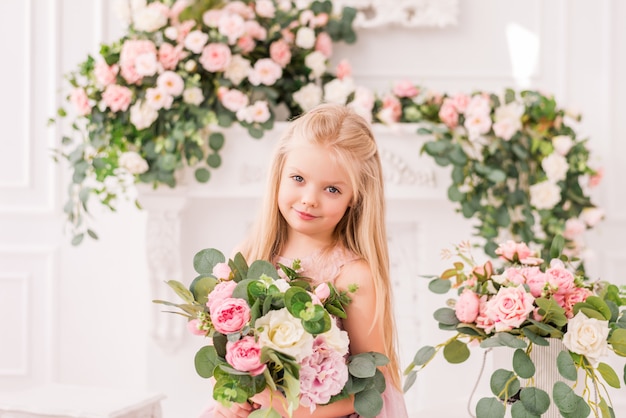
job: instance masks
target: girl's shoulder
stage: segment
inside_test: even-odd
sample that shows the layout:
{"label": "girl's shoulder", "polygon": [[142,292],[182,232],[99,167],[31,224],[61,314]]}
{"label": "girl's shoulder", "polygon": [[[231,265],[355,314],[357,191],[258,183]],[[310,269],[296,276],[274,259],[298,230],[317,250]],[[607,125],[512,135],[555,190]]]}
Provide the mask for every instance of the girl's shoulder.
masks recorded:
{"label": "girl's shoulder", "polygon": [[[318,251],[300,259],[301,274],[311,279],[314,285],[324,282],[330,282],[334,284],[341,272],[350,266],[360,263],[361,258],[357,255],[342,246],[336,246],[332,248],[324,251]],[[289,266],[293,263],[293,259],[280,256],[276,258],[276,262]]]}

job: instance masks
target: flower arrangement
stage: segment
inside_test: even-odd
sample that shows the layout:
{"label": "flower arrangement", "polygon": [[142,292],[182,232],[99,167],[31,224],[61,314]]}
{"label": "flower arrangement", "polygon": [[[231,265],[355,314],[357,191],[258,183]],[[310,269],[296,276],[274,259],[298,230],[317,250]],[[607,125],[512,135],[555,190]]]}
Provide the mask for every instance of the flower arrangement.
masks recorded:
{"label": "flower arrangement", "polygon": [[[355,36],[352,25],[356,10],[346,7],[340,15],[333,14],[331,0],[314,1],[307,7],[299,7],[290,0],[250,0],[222,2],[218,0],[123,0],[116,2],[128,24],[128,33],[111,45],[102,45],[97,58],[90,56],[66,77],[73,88],[66,100],[72,105],[75,120],[71,125],[80,140],[65,135],[60,156],[68,160],[73,170],[69,199],[64,209],[70,221],[74,244],[80,243],[86,234],[97,239],[96,233],[87,225],[88,202],[91,196],[110,209],[115,209],[117,196],[124,194],[134,182],[176,186],[175,171],[185,165],[196,167],[195,178],[202,183],[210,179],[210,170],[220,166],[224,138],[217,127],[227,127],[236,123],[246,128],[252,137],[259,138],[272,127],[277,113],[286,113],[283,118],[298,114],[310,105],[311,100],[322,101],[324,86],[336,77],[328,69],[334,41],[354,42]],[[67,110],[60,108],[58,117],[68,116]]]}
{"label": "flower arrangement", "polygon": [[[432,277],[428,287],[436,293],[445,294],[453,287],[459,296],[433,314],[441,329],[453,331],[455,335],[443,343],[436,346],[427,345],[418,350],[413,361],[405,371],[408,376],[405,386],[406,390],[415,382],[417,370],[422,370],[440,350],[449,363],[462,363],[471,355],[468,346],[479,345],[483,348],[508,347],[513,348],[512,370],[498,369],[491,375],[490,386],[495,397],[480,399],[476,407],[477,417],[504,417],[507,403],[512,403],[511,412],[513,417],[541,416],[553,403],[563,416],[587,417],[592,410],[596,417],[615,416],[605,384],[619,389],[620,380],[612,367],[600,360],[611,351],[620,356],[626,356],[626,315],[621,307],[626,304],[626,299],[617,286],[603,281],[592,282],[568,269],[568,258],[561,254],[564,239],[558,237],[551,246],[552,258],[547,264],[524,243],[511,241],[499,245],[495,251],[502,265],[497,270],[491,260],[478,265],[471,254],[469,242],[455,247],[455,252],[444,251],[446,258],[455,255],[460,259],[438,277]],[[552,345],[552,339],[561,340],[566,348],[557,357],[554,371],[577,387],[580,383],[583,387],[582,396],[578,394],[566,383],[559,381],[546,391],[533,385],[536,368],[532,358],[533,347]],[[519,379],[528,379],[523,387]],[[578,370],[583,372],[584,378],[579,378]]]}
{"label": "flower arrangement", "polygon": [[[183,305],[157,300],[153,302],[179,308],[188,319],[187,326],[193,334],[211,338],[211,344],[201,348],[196,354],[195,365],[197,373],[204,378],[215,378],[213,397],[222,404],[243,403],[267,388],[282,392],[285,411],[291,411],[300,405],[308,407],[313,411],[317,405],[326,404],[354,394],[354,407],[361,417],[375,417],[382,408],[382,393],[386,387],[384,377],[377,367],[387,364],[389,358],[379,353],[364,353],[349,355],[349,340],[347,332],[340,329],[337,323],[338,318],[346,318],[345,306],[351,301],[348,292],[340,292],[331,284],[323,283],[313,288],[308,280],[298,275],[299,263],[297,259],[292,266],[280,265],[280,272],[269,262],[257,259],[249,266],[240,253],[226,262],[223,254],[217,249],[206,249],[197,253],[194,259],[194,268],[200,274],[187,289],[181,282],[169,281],[169,286],[184,300]],[[280,417],[277,411],[272,408],[258,410],[249,416]]]}
{"label": "flower arrangement", "polygon": [[566,239],[565,252],[573,258],[583,256],[585,248],[582,236],[584,231],[597,225],[605,214],[592,201],[589,190],[600,183],[603,173],[602,169],[593,167],[586,139],[578,138],[571,124],[581,118],[558,108],[555,99],[535,91],[515,91],[507,89],[502,96],[477,92],[473,94],[433,95],[416,102],[402,98],[403,120],[424,122],[420,132],[435,137],[424,145],[423,150],[441,166],[451,166],[451,184],[448,190],[448,198],[458,204],[458,209],[465,217],[477,219],[475,234],[485,240],[484,249],[490,255],[495,257],[496,242],[508,239],[520,240],[540,248],[542,257],[548,258],[550,244],[558,234]]}

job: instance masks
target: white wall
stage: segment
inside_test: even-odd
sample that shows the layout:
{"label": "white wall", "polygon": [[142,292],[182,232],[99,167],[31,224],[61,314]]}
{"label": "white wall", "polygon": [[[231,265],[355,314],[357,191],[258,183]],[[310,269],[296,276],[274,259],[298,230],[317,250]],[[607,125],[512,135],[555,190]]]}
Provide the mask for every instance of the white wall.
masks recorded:
{"label": "white wall", "polygon": [[[46,120],[54,114],[67,87],[61,76],[89,54],[97,51],[100,40],[111,41],[121,29],[109,11],[109,1],[57,0],[5,0],[5,22],[0,28],[5,50],[0,74],[5,82],[0,106],[1,140],[6,152],[0,153],[0,392],[49,381],[77,384],[141,388],[165,392],[169,399],[163,402],[166,418],[193,417],[209,390],[195,374],[191,358],[199,342],[185,336],[176,355],[167,354],[150,336],[153,310],[145,242],[147,215],[129,205],[115,214],[94,210],[100,242],[86,241],[79,247],[71,247],[63,229],[62,205],[65,198],[67,172],[51,162],[49,149],[57,143],[64,130],[46,128]],[[598,257],[591,265],[591,274],[626,284],[620,269],[626,260],[626,249],[621,238],[626,230],[626,197],[619,173],[621,158],[626,152],[626,128],[620,122],[625,111],[626,80],[619,76],[626,73],[626,28],[626,3],[614,0],[536,1],[461,0],[457,26],[443,28],[385,29],[361,30],[358,44],[335,47],[336,58],[346,57],[352,62],[357,82],[384,91],[395,80],[407,78],[428,88],[448,92],[482,90],[498,92],[505,87],[532,87],[554,93],[561,105],[581,110],[584,118],[579,131],[588,136],[608,174],[596,197],[607,212],[607,220],[589,239]],[[234,219],[246,219],[248,201],[225,199],[208,202],[193,198],[183,212],[181,257],[186,275],[190,274],[191,256],[202,247],[217,246],[227,252],[243,233],[241,222],[231,234],[224,228],[212,232],[208,220],[235,213]],[[427,260],[410,272],[432,274],[440,248],[468,224],[450,209],[444,198],[429,203],[391,204],[391,212],[397,225],[407,216],[419,232],[418,260]],[[480,354],[474,354],[475,363],[461,366],[440,365],[423,374],[411,396],[420,408],[437,408],[438,416],[465,416],[462,395],[455,404],[452,394],[470,393]],[[514,23],[529,32],[522,45],[538,42],[539,53],[535,70],[514,76],[511,53],[527,64],[533,57],[518,49],[510,51],[505,30]],[[419,339],[438,335],[427,309],[400,306],[400,315],[422,327]],[[421,298],[428,298],[423,287],[417,290]],[[410,276],[396,280],[420,280]]]}

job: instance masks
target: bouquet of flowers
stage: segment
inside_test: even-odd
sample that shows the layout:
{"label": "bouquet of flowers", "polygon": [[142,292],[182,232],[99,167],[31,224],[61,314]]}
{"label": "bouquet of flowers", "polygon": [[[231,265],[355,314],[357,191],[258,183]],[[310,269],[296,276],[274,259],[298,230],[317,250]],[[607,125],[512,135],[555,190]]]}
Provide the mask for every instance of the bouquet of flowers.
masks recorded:
{"label": "bouquet of flowers", "polygon": [[[449,301],[449,306],[438,309],[434,314],[440,328],[456,332],[452,338],[436,346],[423,346],[405,372],[408,376],[405,390],[415,382],[417,370],[424,368],[441,349],[447,362],[463,363],[470,355],[469,345],[479,345],[484,348],[503,346],[513,348],[512,370],[497,369],[490,379],[490,387],[495,397],[481,399],[476,406],[477,417],[504,417],[507,403],[512,403],[511,412],[513,417],[541,416],[553,403],[563,416],[587,417],[593,410],[594,416],[610,417],[615,416],[605,384],[618,389],[621,383],[613,367],[599,360],[611,351],[620,356],[626,356],[626,315],[621,307],[626,303],[623,293],[618,286],[603,281],[591,282],[584,277],[578,276],[567,266],[568,258],[561,255],[563,240],[557,238],[551,248],[553,258],[547,263],[530,250],[526,243],[510,241],[499,245],[496,252],[502,265],[497,270],[491,260],[483,264],[477,264],[471,254],[469,242],[455,247],[456,252],[446,251],[445,256],[456,255],[460,259],[438,277],[432,277],[428,287],[436,293],[444,294],[454,287],[459,297]],[[563,381],[555,382],[548,392],[532,385],[536,370],[531,354],[534,346],[547,346],[555,342],[551,339],[561,340],[566,349],[562,350],[556,359],[555,367],[563,380],[579,383],[579,369],[584,376],[582,397]]]}
{"label": "bouquet of flowers", "polygon": [[69,199],[64,209],[72,226],[73,243],[78,245],[86,235],[97,238],[97,234],[85,224],[89,197],[95,197],[105,206],[115,210],[117,196],[122,196],[136,182],[176,186],[175,171],[184,166],[195,167],[195,178],[200,182],[209,181],[211,170],[220,166],[224,137],[217,128],[240,124],[254,138],[261,138],[265,131],[272,128],[276,115],[285,120],[322,101],[324,85],[336,78],[328,68],[334,41],[354,42],[356,37],[351,25],[357,10],[348,7],[334,14],[331,0],[296,3],[290,0],[252,0],[232,1],[208,0],[117,0],[118,13],[128,25],[128,32],[114,43],[102,45],[96,58],[90,55],[66,76],[72,88],[66,99],[72,110],[58,109],[59,118],[72,117],[71,128],[76,135],[66,135],[57,154],[69,161],[73,172]]}
{"label": "bouquet of flowers", "polygon": [[[217,249],[204,249],[194,256],[194,268],[199,274],[188,288],[178,281],[168,281],[169,286],[185,301],[179,304],[157,300],[153,302],[179,308],[188,319],[188,328],[194,334],[211,338],[211,343],[198,351],[195,358],[196,371],[201,377],[215,379],[213,397],[222,404],[243,403],[267,388],[284,395],[284,409],[290,413],[300,404],[314,410],[317,405],[325,404],[353,395],[356,413],[364,417],[375,417],[382,408],[382,393],[386,388],[385,378],[377,367],[387,364],[388,358],[380,353],[370,352],[349,356],[349,339],[347,333],[339,328],[337,321],[347,316],[344,308],[350,301],[349,292],[339,291],[331,284],[323,283],[313,288],[308,280],[298,274],[299,261],[290,266],[280,265],[280,271],[267,261],[257,259],[249,266],[241,254],[226,262],[223,254]],[[250,416],[280,417],[277,410],[258,409]]]}

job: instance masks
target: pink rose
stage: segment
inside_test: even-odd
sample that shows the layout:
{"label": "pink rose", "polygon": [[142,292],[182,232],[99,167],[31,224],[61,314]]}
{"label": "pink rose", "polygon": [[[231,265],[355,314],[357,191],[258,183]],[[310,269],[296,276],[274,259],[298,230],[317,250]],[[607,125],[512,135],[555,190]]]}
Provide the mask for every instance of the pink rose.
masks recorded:
{"label": "pink rose", "polygon": [[228,342],[226,346],[226,354],[225,359],[231,366],[237,370],[250,373],[250,375],[255,376],[264,372],[266,365],[261,362],[261,347],[252,336],[247,336],[235,342]]}
{"label": "pink rose", "polygon": [[213,276],[219,279],[224,280],[229,280],[231,277],[231,273],[232,273],[231,269],[228,264],[229,263],[218,263],[213,267],[212,272]]}
{"label": "pink rose", "polygon": [[330,288],[326,282],[324,282],[315,287],[314,292],[317,297],[322,301],[326,300],[330,295]]}
{"label": "pink rose", "polygon": [[513,267],[509,267],[511,268],[507,268],[504,272],[504,276],[507,278],[508,282],[518,285],[523,284],[526,282],[526,278],[523,274],[521,269]]}
{"label": "pink rose", "polygon": [[[244,299],[236,298],[227,298],[218,303],[211,305],[214,308],[210,315],[211,320],[216,331],[225,334],[229,334],[241,331],[251,318],[250,308]],[[231,282],[223,282],[227,284]]]}
{"label": "pink rose", "polygon": [[526,277],[526,284],[529,288],[531,293],[534,297],[541,297],[544,293],[547,282],[547,277],[544,272],[541,271],[539,267],[533,266],[535,267],[525,267],[521,269],[522,274]]}
{"label": "pink rose", "polygon": [[387,95],[383,100],[382,105],[382,109],[379,113],[378,117],[383,121],[383,123],[389,124],[399,122],[402,114],[402,106],[400,102],[395,96]]}
{"label": "pink rose", "polygon": [[136,70],[136,61],[139,56],[146,55],[153,55],[156,57],[157,52],[155,44],[151,41],[147,40],[126,40],[123,45],[120,54],[120,59],[119,63],[122,77],[130,84],[137,83],[143,78]]}
{"label": "pink rose", "polygon": [[338,63],[336,71],[336,75],[338,79],[343,80],[344,78],[351,77],[352,73],[352,69],[350,63],[345,58]]}
{"label": "pink rose", "polygon": [[325,32],[321,32],[317,37],[314,48],[317,51],[321,52],[325,57],[329,58],[332,56],[333,50],[332,40],[330,36]]}
{"label": "pink rose", "polygon": [[337,394],[342,390],[348,379],[348,369],[343,356],[338,352],[327,345],[324,336],[318,336],[313,343],[313,353],[302,360],[300,371],[300,401],[302,405],[308,406],[313,410],[317,404],[324,404],[328,402],[332,396]]}
{"label": "pink rose", "polygon": [[442,122],[447,126],[452,129],[456,128],[458,126],[459,116],[456,108],[450,99],[446,98],[440,108],[438,115]]}
{"label": "pink rose", "polygon": [[412,98],[418,95],[419,91],[412,82],[407,80],[403,80],[396,83],[393,87],[393,92],[397,97],[408,98]]}
{"label": "pink rose", "polygon": [[267,30],[260,24],[255,20],[250,20],[245,22],[244,27],[245,25],[245,33],[250,36],[254,39],[258,40],[263,41],[267,38]]}
{"label": "pink rose", "polygon": [[224,300],[232,297],[233,291],[237,284],[236,282],[232,281],[225,281],[218,283],[215,287],[208,295],[207,307],[208,307],[210,312],[213,312]]}
{"label": "pink rose", "polygon": [[594,187],[598,186],[601,182],[604,176],[604,170],[603,168],[599,168],[594,175],[590,175],[588,183],[589,187]]}
{"label": "pink rose", "polygon": [[455,305],[455,312],[456,316],[461,322],[466,323],[471,323],[475,321],[478,316],[479,312],[480,299],[476,293],[469,289],[465,289],[461,294],[458,299]]}
{"label": "pink rose", "polygon": [[464,113],[470,101],[470,97],[468,95],[464,94],[460,93],[462,94],[457,94],[452,97],[451,100],[452,105],[455,107],[458,113]]}
{"label": "pink rose", "polygon": [[271,86],[276,83],[276,81],[282,77],[282,68],[270,58],[261,58],[255,63],[253,68],[248,77],[250,83],[256,86],[263,84],[264,85]]}
{"label": "pink rose", "polygon": [[201,56],[199,60],[203,68],[210,72],[214,72],[225,71],[231,60],[231,52],[228,46],[220,43],[210,43],[203,48]]}
{"label": "pink rose", "polygon": [[244,23],[244,19],[240,15],[234,14],[225,14],[221,16],[218,22],[218,29],[219,33],[228,38],[228,43],[232,45],[236,43],[239,38],[244,35],[245,31]]}
{"label": "pink rose", "polygon": [[283,39],[279,39],[279,40],[272,43],[269,50],[271,59],[277,63],[283,68],[290,63],[292,56],[289,44]]}
{"label": "pink rose", "polygon": [[202,322],[197,319],[193,319],[187,322],[187,328],[192,334],[200,336],[204,336],[206,335],[206,331],[202,329]]}
{"label": "pink rose", "polygon": [[102,94],[102,98],[105,104],[114,112],[123,111],[127,110],[131,102],[132,96],[132,92],[129,88],[114,84],[108,86]]}
{"label": "pink rose", "polygon": [[105,61],[99,61],[96,65],[94,69],[94,74],[96,78],[97,82],[103,86],[107,86],[114,83],[116,80],[117,74],[119,71],[119,66],[116,64],[109,66]]}
{"label": "pink rose", "polygon": [[159,75],[156,81],[157,86],[167,94],[175,97],[181,95],[184,89],[184,81],[182,77],[177,73],[172,71],[165,71]]}
{"label": "pink rose", "polygon": [[256,44],[252,36],[248,35],[243,35],[245,36],[240,37],[237,43],[237,45],[241,50],[242,53],[245,54],[249,53],[253,51],[256,45]]}
{"label": "pink rose", "polygon": [[573,318],[574,315],[573,310],[574,305],[578,303],[585,302],[589,296],[593,295],[592,291],[586,288],[580,288],[576,287],[570,292],[565,295],[561,306],[565,309],[565,313],[568,318]]}
{"label": "pink rose", "polygon": [[165,42],[160,47],[158,53],[158,60],[165,70],[171,70],[175,69],[178,63],[183,56],[182,51],[182,45],[173,46],[172,44]]}
{"label": "pink rose", "polygon": [[494,323],[496,332],[507,331],[520,326],[528,317],[533,310],[534,297],[521,286],[514,287],[501,287],[498,292],[492,299],[487,302],[485,313]]}
{"label": "pink rose", "polygon": [[484,329],[485,333],[490,334],[494,328],[495,324],[493,320],[487,316],[486,311],[488,306],[487,303],[487,295],[482,295],[479,300],[479,313],[475,321],[477,327]]}
{"label": "pink rose", "polygon": [[557,259],[553,259],[550,264],[550,268],[547,269],[545,273],[549,284],[552,289],[556,291],[555,293],[561,295],[565,295],[574,289],[574,275],[570,271],[566,269],[562,261]]}
{"label": "pink rose", "polygon": [[75,88],[70,94],[69,100],[73,105],[76,111],[79,116],[84,116],[90,114],[92,108],[89,102],[88,97],[84,89],[80,88]]}
{"label": "pink rose", "polygon": [[500,255],[500,258],[513,262],[518,261],[522,262],[525,259],[532,256],[532,252],[525,243],[517,243],[509,239],[507,242],[500,244],[498,248],[495,251],[496,254]]}

